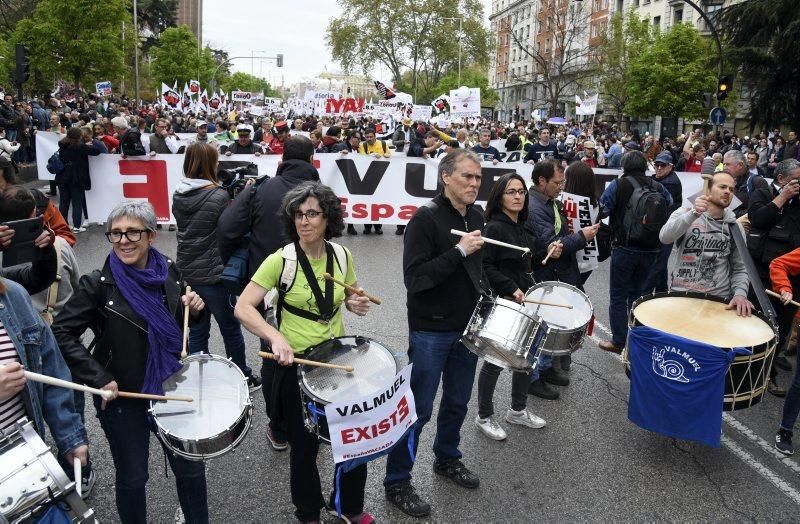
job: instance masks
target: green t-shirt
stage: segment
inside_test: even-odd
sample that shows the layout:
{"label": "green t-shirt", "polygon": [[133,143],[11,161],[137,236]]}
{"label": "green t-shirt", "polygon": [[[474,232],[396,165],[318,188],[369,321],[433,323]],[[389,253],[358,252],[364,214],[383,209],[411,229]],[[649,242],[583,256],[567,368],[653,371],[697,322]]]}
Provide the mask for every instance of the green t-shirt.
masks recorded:
{"label": "green t-shirt", "polygon": [[[327,325],[294,315],[284,308],[281,313],[281,321],[279,329],[293,349],[296,354],[304,352],[308,348],[321,343],[333,337],[345,336],[342,318],[343,302],[345,298],[345,292],[342,286],[334,284],[334,296],[333,305],[337,310]],[[285,302],[296,308],[319,314],[319,309],[302,268],[298,262],[294,283],[285,297]],[[283,269],[282,248],[267,257],[252,277],[252,281],[267,290],[278,287]],[[347,258],[346,277],[341,272],[334,256],[334,277],[350,285],[355,283],[356,279],[350,251],[345,247]],[[317,278],[317,283],[324,294],[325,284],[323,274],[326,270],[327,256],[317,259],[309,258],[310,265]]]}

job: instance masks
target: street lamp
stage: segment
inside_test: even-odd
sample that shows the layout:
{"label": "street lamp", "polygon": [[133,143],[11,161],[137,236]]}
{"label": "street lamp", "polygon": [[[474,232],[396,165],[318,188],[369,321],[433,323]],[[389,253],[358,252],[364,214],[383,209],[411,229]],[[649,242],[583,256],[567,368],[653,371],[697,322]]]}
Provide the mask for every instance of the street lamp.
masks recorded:
{"label": "street lamp", "polygon": [[461,83],[461,65],[462,43],[462,29],[463,17],[443,17],[442,20],[449,20],[454,21],[459,20],[459,35],[458,40],[459,44],[458,49],[458,78],[457,83],[460,87]]}
{"label": "street lamp", "polygon": [[135,70],[135,106],[138,107],[140,98],[139,97],[140,93],[139,88],[139,52],[138,54],[139,40],[138,13],[137,0],[133,0],[133,17],[134,29],[135,43],[134,47],[135,51],[135,62],[134,66]]}

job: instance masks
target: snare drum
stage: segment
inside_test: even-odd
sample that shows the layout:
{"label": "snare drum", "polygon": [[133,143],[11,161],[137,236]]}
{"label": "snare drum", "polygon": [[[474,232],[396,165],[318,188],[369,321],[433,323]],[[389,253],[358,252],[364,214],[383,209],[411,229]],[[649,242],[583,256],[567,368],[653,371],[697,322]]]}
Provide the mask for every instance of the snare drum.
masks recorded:
{"label": "snare drum", "polygon": [[304,365],[297,365],[297,377],[300,388],[300,396],[306,428],[323,442],[331,443],[325,411],[325,406],[331,403],[359,398],[381,390],[385,390],[400,370],[400,363],[389,348],[372,339],[358,336],[345,336],[328,340],[309,349],[304,358],[315,361],[353,367],[354,371],[350,373],[342,370]]}
{"label": "snare drum", "polygon": [[35,521],[52,504],[63,500],[69,505],[74,522],[94,522],[93,512],[80,498],[75,490],[75,483],[70,481],[49,448],[36,432],[32,423],[23,418],[0,433],[0,521],[13,523],[31,520]]}
{"label": "snare drum", "polygon": [[190,460],[203,460],[220,456],[234,449],[245,436],[250,426],[252,413],[252,404],[246,377],[233,362],[217,355],[199,353],[190,355],[182,361],[182,368],[164,382],[164,394],[193,397],[193,402],[173,401],[163,401],[151,402],[150,413],[154,420],[158,435],[162,443],[176,454]]}
{"label": "snare drum", "polygon": [[527,312],[546,322],[549,330],[541,345],[541,353],[555,356],[568,355],[581,348],[589,326],[593,319],[593,307],[589,299],[582,291],[571,285],[556,281],[547,281],[536,284],[527,291],[525,299],[571,305],[572,309],[568,308],[529,303],[525,304]]}
{"label": "snare drum", "polygon": [[462,336],[461,342],[471,351],[486,361],[503,368],[524,371],[530,371],[537,357],[541,340],[545,337],[548,327],[545,323],[528,312],[525,305],[501,298],[481,297]]}
{"label": "snare drum", "polygon": [[[740,355],[735,358],[729,369],[726,377],[723,409],[727,411],[747,408],[760,402],[766,392],[777,339],[776,330],[764,315],[756,311],[749,317],[741,317],[731,310],[726,310],[727,302],[722,298],[695,292],[664,292],[642,297],[633,303],[628,327],[642,325],[699,342],[715,346],[727,351],[734,347],[743,347],[752,351],[752,355]],[[626,349],[622,358],[629,373],[630,367]]]}

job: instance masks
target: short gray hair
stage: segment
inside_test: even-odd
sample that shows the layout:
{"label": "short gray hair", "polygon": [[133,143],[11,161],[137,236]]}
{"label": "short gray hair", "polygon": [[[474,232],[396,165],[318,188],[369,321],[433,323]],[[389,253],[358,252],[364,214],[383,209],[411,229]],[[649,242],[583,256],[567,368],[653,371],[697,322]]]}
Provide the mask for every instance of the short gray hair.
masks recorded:
{"label": "short gray hair", "polygon": [[775,174],[777,178],[778,175],[787,176],[791,176],[794,171],[800,169],[800,162],[795,159],[791,158],[789,159],[785,159],[778,163],[775,169]]}
{"label": "short gray hair", "polygon": [[460,148],[454,150],[443,157],[439,163],[438,172],[439,181],[441,181],[444,175],[451,175],[455,170],[455,166],[460,160],[468,159],[480,165],[481,159],[478,155],[469,149]]}
{"label": "short gray hair", "polygon": [[148,201],[136,201],[128,200],[117,205],[110,213],[106,222],[106,232],[110,232],[114,221],[124,218],[128,218],[132,220],[137,220],[141,222],[148,231],[156,231],[157,222],[156,215],[153,207]]}
{"label": "short gray hair", "polygon": [[741,151],[733,149],[729,149],[724,155],[723,160],[725,161],[739,163],[746,165],[746,160],[745,156]]}

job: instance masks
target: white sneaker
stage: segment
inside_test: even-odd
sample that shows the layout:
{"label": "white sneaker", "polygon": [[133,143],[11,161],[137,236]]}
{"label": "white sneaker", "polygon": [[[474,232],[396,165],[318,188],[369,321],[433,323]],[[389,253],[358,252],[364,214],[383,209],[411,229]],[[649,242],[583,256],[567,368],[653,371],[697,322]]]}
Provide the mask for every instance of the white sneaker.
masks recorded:
{"label": "white sneaker", "polygon": [[506,439],[507,435],[505,431],[497,422],[493,416],[484,419],[476,415],[475,422],[476,426],[488,437],[494,440],[501,441]]}
{"label": "white sneaker", "polygon": [[73,225],[72,230],[75,233],[79,233],[87,231],[86,227],[81,226],[80,228],[74,227]]}
{"label": "white sneaker", "polygon": [[178,506],[174,515],[173,522],[176,524],[185,524],[186,522],[182,509],[180,506]]}
{"label": "white sneaker", "polygon": [[520,411],[516,411],[512,409],[508,409],[505,419],[508,423],[517,424],[536,429],[544,427],[546,425],[546,421],[530,412],[526,408]]}

